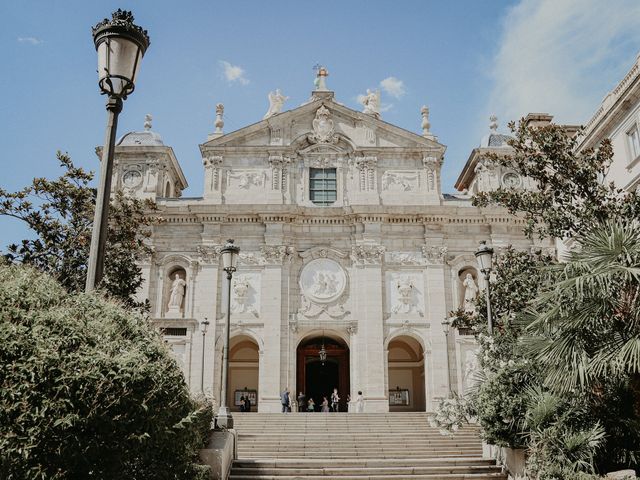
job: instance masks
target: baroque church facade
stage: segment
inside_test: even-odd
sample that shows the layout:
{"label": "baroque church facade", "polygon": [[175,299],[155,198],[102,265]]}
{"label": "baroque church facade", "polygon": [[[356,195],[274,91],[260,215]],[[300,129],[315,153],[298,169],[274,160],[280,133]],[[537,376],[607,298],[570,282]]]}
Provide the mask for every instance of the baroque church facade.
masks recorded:
{"label": "baroque church facade", "polygon": [[[200,147],[204,171],[204,190],[202,198],[180,198],[188,183],[173,152],[146,122],[144,131],[125,134],[116,148],[113,188],[137,197],[155,200],[164,221],[154,227],[151,240],[154,254],[140,260],[145,282],[138,296],[151,302],[151,322],[160,329],[178,361],[193,392],[203,392],[219,403],[227,289],[226,275],[221,268],[220,250],[229,238],[240,248],[239,263],[231,284],[231,328],[228,406],[237,411],[240,395],[250,396],[258,412],[280,412],[280,393],[288,387],[294,399],[300,391],[319,404],[336,386],[341,396],[341,410],[347,410],[346,399],[362,390],[365,412],[430,411],[452,391],[465,392],[476,366],[474,338],[452,329],[447,335],[441,322],[485,286],[473,255],[482,239],[499,249],[510,245],[520,249],[540,248],[522,235],[522,221],[497,208],[482,209],[471,206],[470,193],[501,187],[526,188],[526,180],[509,171],[501,171],[486,158],[487,152],[507,152],[506,137],[493,130],[471,154],[456,184],[461,194],[443,194],[440,181],[445,149],[430,132],[428,110],[424,106],[421,135],[384,122],[375,108],[375,97],[362,113],[340,104],[321,79],[308,103],[284,112],[277,96],[264,120],[231,133],[223,133],[223,106],[217,105],[216,131]],[[205,319],[210,325],[203,335],[201,325]]]}

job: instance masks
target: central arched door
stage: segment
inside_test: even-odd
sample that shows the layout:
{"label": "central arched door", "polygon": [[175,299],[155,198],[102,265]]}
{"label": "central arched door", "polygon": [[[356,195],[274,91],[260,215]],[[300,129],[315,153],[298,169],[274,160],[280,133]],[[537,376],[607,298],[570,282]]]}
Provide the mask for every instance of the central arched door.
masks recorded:
{"label": "central arched door", "polygon": [[[330,396],[334,388],[338,388],[340,399],[339,411],[347,412],[347,398],[350,392],[349,365],[349,347],[340,340],[327,337],[313,337],[302,341],[297,350],[297,391],[295,397],[301,390],[305,395],[307,400],[313,398],[318,411],[325,395],[330,402]],[[323,343],[326,351],[326,360],[322,361],[319,356]]]}

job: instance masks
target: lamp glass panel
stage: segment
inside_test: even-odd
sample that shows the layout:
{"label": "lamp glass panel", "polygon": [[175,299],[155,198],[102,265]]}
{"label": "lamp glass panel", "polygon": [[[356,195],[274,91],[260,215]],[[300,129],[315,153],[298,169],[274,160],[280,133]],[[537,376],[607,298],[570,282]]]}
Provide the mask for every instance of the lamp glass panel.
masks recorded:
{"label": "lamp glass panel", "polygon": [[491,267],[490,253],[487,251],[483,251],[477,255],[477,258],[479,266],[481,271],[484,271]]}
{"label": "lamp glass panel", "polygon": [[231,251],[231,260],[230,258],[231,267],[235,270],[237,267],[238,255],[238,251],[235,249]]}
{"label": "lamp glass panel", "polygon": [[232,252],[229,250],[223,250],[221,255],[222,259],[223,269],[227,270],[225,269],[233,268],[232,261]]}
{"label": "lamp glass panel", "polygon": [[[134,42],[126,38],[120,37],[108,37],[98,45],[97,51],[99,80],[111,75],[111,81],[113,85],[113,95],[121,95],[127,84],[127,79],[134,83],[135,81],[140,64],[141,53],[138,45]],[[123,78],[114,78],[114,76]]]}

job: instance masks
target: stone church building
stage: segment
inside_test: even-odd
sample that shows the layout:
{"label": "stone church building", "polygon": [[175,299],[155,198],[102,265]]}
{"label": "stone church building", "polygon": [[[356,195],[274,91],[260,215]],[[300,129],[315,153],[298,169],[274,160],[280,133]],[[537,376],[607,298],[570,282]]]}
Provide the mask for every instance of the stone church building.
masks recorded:
{"label": "stone church building", "polygon": [[[450,312],[464,305],[465,289],[483,289],[474,254],[481,240],[486,240],[497,249],[510,245],[526,250],[534,246],[521,234],[522,222],[498,209],[481,209],[471,206],[470,193],[499,187],[524,188],[526,182],[513,172],[500,170],[486,159],[486,152],[509,149],[493,122],[490,134],[471,153],[456,185],[459,195],[442,194],[441,180],[445,148],[430,131],[427,108],[422,109],[422,133],[418,134],[382,121],[374,103],[360,112],[340,104],[321,81],[307,103],[284,112],[276,99],[265,119],[231,133],[223,133],[223,106],[217,105],[216,131],[200,146],[204,171],[204,190],[202,198],[180,198],[187,183],[175,154],[151,128],[149,117],[144,131],[124,134],[116,149],[113,188],[156,201],[164,221],[153,228],[153,255],[141,261],[145,282],[139,296],[151,302],[151,317],[171,347],[193,392],[203,392],[219,401],[227,280],[219,264],[219,251],[229,238],[242,249],[231,289],[231,334],[228,404],[236,411],[240,395],[248,395],[259,412],[280,412],[280,393],[288,386],[294,399],[300,391],[319,404],[337,386],[344,411],[347,397],[363,391],[365,412],[430,411],[451,391],[464,391],[476,366],[474,337],[444,330],[441,323]],[[204,336],[200,327],[204,320],[211,322]],[[463,284],[469,273],[474,282]]]}

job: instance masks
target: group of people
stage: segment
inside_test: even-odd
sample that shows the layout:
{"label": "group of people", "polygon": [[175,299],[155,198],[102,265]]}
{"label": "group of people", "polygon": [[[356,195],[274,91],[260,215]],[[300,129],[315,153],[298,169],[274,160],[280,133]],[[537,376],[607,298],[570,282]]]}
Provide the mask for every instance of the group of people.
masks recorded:
{"label": "group of people", "polygon": [[[340,404],[340,397],[337,388],[334,388],[329,400],[326,396],[322,396],[322,401],[319,406],[321,412],[339,412]],[[313,398],[306,399],[304,392],[299,392],[297,399],[297,412],[313,412],[317,411],[317,405]],[[287,387],[281,394],[282,413],[287,413],[292,411],[292,404],[289,390]],[[364,409],[364,399],[361,391],[359,391],[355,401],[355,412],[362,413]],[[347,405],[351,403],[350,395],[347,395]]]}

